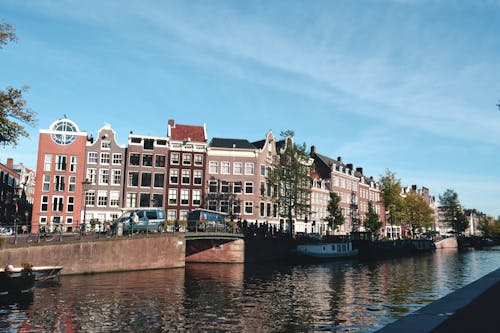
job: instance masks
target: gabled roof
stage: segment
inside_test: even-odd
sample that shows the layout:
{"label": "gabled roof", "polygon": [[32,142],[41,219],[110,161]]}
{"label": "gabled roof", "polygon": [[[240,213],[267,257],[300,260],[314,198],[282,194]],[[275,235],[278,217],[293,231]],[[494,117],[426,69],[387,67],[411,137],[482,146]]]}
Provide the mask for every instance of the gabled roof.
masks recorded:
{"label": "gabled roof", "polygon": [[221,138],[212,138],[212,139],[209,145],[210,147],[227,148],[248,149],[256,149],[256,146],[255,146],[247,140],[245,139],[241,139]]}
{"label": "gabled roof", "polygon": [[189,140],[197,142],[205,142],[208,140],[205,136],[205,130],[203,126],[202,126],[176,124],[170,128],[170,139],[180,141]]}
{"label": "gabled roof", "polygon": [[266,142],[265,138],[264,140],[261,140],[250,143],[253,145],[257,148],[259,149],[263,149],[264,146]]}

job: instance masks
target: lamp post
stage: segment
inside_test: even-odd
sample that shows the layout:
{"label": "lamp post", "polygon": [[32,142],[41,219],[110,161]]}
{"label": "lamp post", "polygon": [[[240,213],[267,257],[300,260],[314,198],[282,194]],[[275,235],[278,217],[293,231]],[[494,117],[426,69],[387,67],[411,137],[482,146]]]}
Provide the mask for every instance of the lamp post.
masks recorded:
{"label": "lamp post", "polygon": [[83,194],[84,192],[83,199],[83,206],[84,210],[83,217],[83,224],[80,225],[80,239],[82,238],[83,232],[83,228],[85,227],[86,219],[86,197],[89,186],[93,183],[87,179],[86,178],[83,182],[82,180]]}

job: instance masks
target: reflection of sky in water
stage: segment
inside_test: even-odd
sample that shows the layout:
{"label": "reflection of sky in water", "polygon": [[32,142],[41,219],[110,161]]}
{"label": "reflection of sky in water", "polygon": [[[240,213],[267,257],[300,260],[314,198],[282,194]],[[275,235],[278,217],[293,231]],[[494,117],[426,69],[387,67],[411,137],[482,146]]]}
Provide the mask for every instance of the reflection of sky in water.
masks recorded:
{"label": "reflection of sky in water", "polygon": [[350,332],[373,331],[500,267],[499,249],[487,251],[468,251],[462,252],[439,250],[434,255],[366,263],[355,261],[338,262],[312,265],[189,265],[185,269],[178,269],[62,277],[60,282],[38,286],[32,298],[23,304],[9,302],[0,308],[0,331],[17,332],[16,328],[24,327],[24,331],[79,332],[144,332],[197,331],[262,332],[274,331],[299,332],[317,330]]}

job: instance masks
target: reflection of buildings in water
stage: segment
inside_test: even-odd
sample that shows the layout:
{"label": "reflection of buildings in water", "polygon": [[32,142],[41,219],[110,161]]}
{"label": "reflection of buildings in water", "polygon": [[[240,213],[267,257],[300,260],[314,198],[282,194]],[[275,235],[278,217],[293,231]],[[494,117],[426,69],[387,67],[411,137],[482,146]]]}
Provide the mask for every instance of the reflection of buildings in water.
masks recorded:
{"label": "reflection of buildings in water", "polygon": [[173,326],[175,320],[183,308],[184,296],[184,269],[169,269],[163,270],[101,274],[87,276],[63,276],[59,285],[36,290],[34,306],[41,311],[34,311],[31,321],[36,326],[51,323],[52,327],[46,329],[50,331],[72,332],[76,331],[89,332],[114,331],[140,331],[147,327],[166,327]]}

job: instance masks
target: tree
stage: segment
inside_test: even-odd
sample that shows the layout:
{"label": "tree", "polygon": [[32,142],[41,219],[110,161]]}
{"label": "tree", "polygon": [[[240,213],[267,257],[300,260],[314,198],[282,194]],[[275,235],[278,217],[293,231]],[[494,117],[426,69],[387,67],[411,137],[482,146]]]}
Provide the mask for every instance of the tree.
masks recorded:
{"label": "tree", "polygon": [[415,236],[417,232],[421,232],[425,229],[431,228],[433,221],[433,211],[426,202],[423,197],[414,192],[409,192],[407,196],[403,201],[402,213],[401,220],[402,218],[402,223],[410,228],[412,232],[412,236]]}
{"label": "tree", "polygon": [[308,215],[310,207],[310,197],[312,180],[310,174],[310,170],[312,162],[307,152],[305,143],[301,145],[295,144],[293,140],[294,132],[291,130],[281,132],[283,146],[274,160],[271,168],[268,173],[268,182],[277,190],[275,194],[274,199],[278,204],[281,217],[286,219],[289,226],[290,235],[294,232],[293,227],[293,216],[297,218]]}
{"label": "tree", "polygon": [[463,233],[468,226],[468,222],[463,211],[458,198],[458,194],[452,189],[447,189],[443,195],[439,195],[440,208],[443,212],[444,222],[448,223],[452,228],[454,233],[459,234]]}
{"label": "tree", "polygon": [[[26,125],[33,126],[36,122],[36,114],[26,106],[26,102],[22,95],[29,89],[25,86],[19,89],[8,86],[5,90],[0,90],[0,144],[16,146],[21,136],[28,137],[29,135],[25,128]],[[0,23],[0,48],[10,42],[17,42],[17,37],[14,29],[10,24],[3,22],[5,23]]]}
{"label": "tree", "polygon": [[335,192],[330,192],[330,199],[328,203],[327,209],[328,215],[324,220],[328,222],[328,225],[331,229],[336,230],[346,221],[339,206],[340,200],[341,202],[341,197]]}
{"label": "tree", "polygon": [[366,215],[366,217],[364,221],[364,225],[365,229],[369,230],[372,234],[377,234],[381,228],[382,227],[382,223],[379,219],[378,215],[375,211],[372,201],[369,201],[368,206],[368,211]]}
{"label": "tree", "polygon": [[396,174],[387,169],[385,175],[381,176],[380,180],[382,195],[386,211],[389,214],[390,224],[399,224],[402,212],[402,203],[401,190],[402,192],[401,180],[396,178]]}

